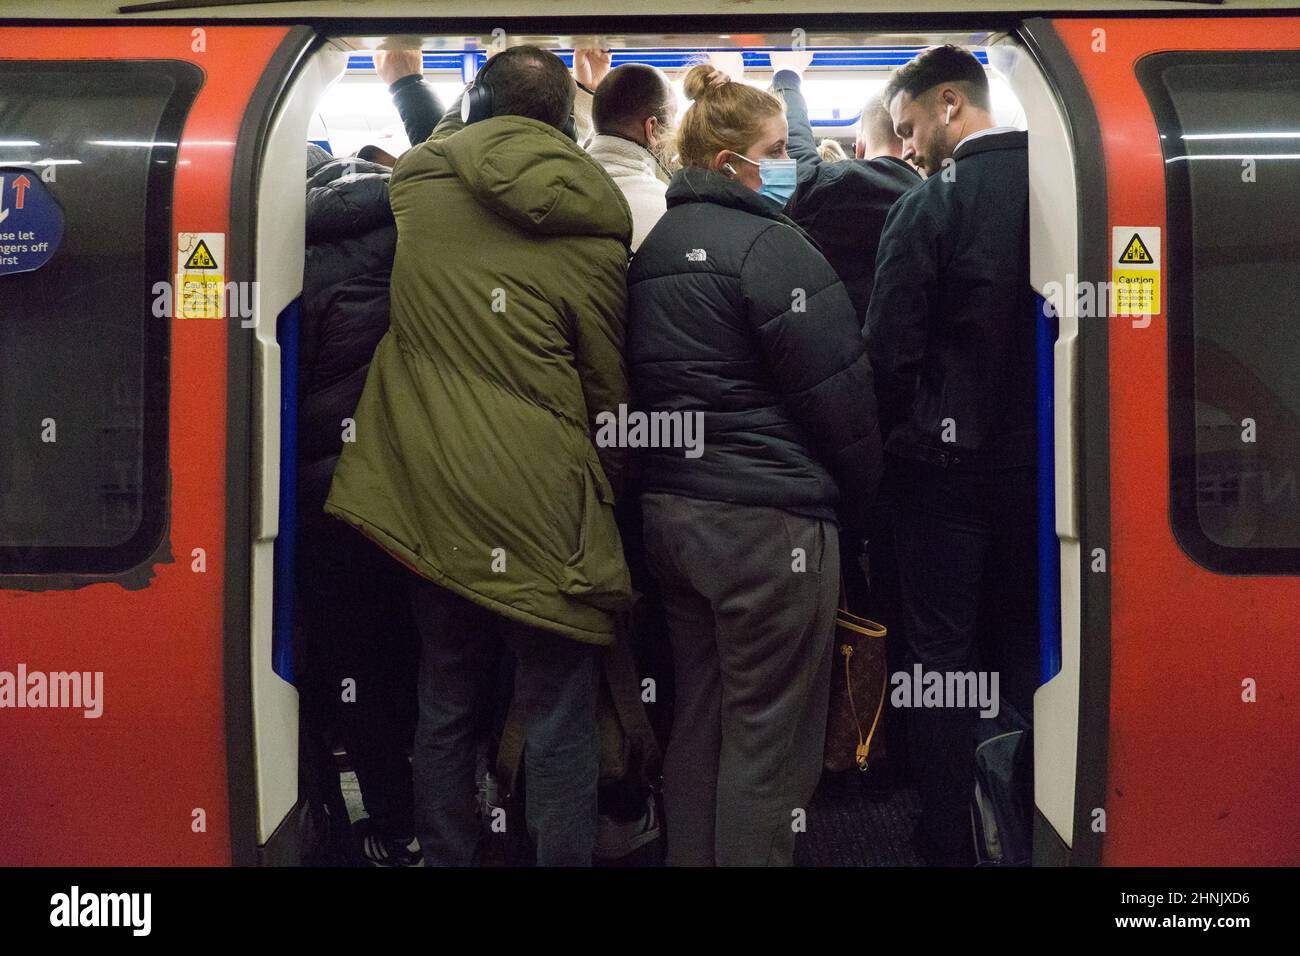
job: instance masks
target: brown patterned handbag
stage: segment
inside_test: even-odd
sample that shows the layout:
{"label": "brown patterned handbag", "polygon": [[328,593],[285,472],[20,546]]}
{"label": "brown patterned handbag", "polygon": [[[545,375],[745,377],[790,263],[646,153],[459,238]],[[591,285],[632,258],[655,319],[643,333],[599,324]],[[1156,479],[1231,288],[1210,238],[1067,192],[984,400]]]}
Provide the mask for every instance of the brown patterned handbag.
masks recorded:
{"label": "brown patterned handbag", "polygon": [[870,761],[877,761],[885,755],[884,738],[879,725],[887,690],[888,672],[885,640],[887,630],[885,626],[849,611],[845,589],[842,581],[834,642],[834,661],[824,753],[824,766],[830,771],[843,771],[855,766],[861,771],[866,771]]}

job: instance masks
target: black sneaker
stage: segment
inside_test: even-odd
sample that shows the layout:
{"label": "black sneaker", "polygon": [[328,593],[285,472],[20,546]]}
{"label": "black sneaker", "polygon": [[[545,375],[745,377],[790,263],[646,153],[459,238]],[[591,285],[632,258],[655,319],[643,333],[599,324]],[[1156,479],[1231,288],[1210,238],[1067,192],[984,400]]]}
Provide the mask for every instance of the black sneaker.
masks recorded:
{"label": "black sneaker", "polygon": [[417,839],[413,836],[406,839],[385,837],[372,826],[369,818],[361,818],[352,825],[363,858],[368,865],[380,867],[416,867],[424,864]]}

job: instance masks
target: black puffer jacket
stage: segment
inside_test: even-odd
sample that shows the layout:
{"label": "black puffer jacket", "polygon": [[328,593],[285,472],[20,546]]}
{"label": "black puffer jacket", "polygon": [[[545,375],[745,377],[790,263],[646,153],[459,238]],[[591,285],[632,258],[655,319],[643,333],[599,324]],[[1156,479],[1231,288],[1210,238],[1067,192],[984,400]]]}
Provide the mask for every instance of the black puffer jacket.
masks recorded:
{"label": "black puffer jacket", "polygon": [[826,260],[775,203],[715,172],[689,168],[675,175],[667,191],[668,210],[641,245],[629,271],[629,363],[639,410],[704,412],[703,456],[688,459],[681,448],[647,448],[643,453],[642,490],[777,508],[832,520],[841,501],[841,517],[856,528],[878,483],[881,459],[872,377],[851,300]]}
{"label": "black puffer jacket", "polygon": [[298,464],[299,510],[308,532],[314,523],[330,521],[322,512],[334,469],[342,449],[343,418],[352,417],[363,389],[372,353],[389,326],[389,284],[397,233],[388,196],[389,168],[355,159],[338,159],[313,169],[309,177],[306,207],[306,247],[299,349],[299,409]]}

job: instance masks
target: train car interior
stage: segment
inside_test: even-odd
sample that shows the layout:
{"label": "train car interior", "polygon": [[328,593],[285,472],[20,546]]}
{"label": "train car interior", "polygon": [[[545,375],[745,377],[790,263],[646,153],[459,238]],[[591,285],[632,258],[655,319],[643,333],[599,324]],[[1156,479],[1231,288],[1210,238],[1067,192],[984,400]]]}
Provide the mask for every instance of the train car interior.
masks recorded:
{"label": "train car interior", "polygon": [[[373,39],[344,38],[337,42],[348,45],[344,70],[321,98],[309,125],[309,139],[337,156],[349,155],[365,145],[377,145],[395,157],[411,146],[394,110],[388,108],[386,89],[374,71]],[[813,57],[802,87],[817,140],[833,139],[851,149],[861,106],[852,105],[881,90],[891,71],[914,57],[924,45],[838,47],[830,45],[811,49]],[[655,47],[638,45],[653,38],[620,38],[626,45],[612,50],[611,68],[629,62],[656,66],[667,72],[678,94],[680,111],[689,105],[680,87],[687,68],[714,53],[742,55],[746,82],[765,87],[773,75],[766,49],[707,44],[710,38],[699,37],[697,46]],[[423,48],[424,75],[445,105],[451,103],[488,57],[484,50],[459,50],[464,41],[436,38],[433,49]],[[999,124],[1025,128],[1024,111],[1002,74],[990,69],[993,108]],[[573,49],[556,49],[557,54],[572,67]],[[594,37],[586,41],[594,45],[611,42],[610,38]],[[978,50],[979,59],[988,64],[988,52]],[[677,44],[692,38],[664,38]],[[583,38],[564,38],[579,43]]]}
{"label": "train car interior", "polygon": [[[410,146],[385,85],[374,71],[373,52],[382,47],[422,50],[425,77],[446,107],[485,62],[493,37],[420,35],[404,37],[334,36],[310,53],[283,94],[262,149],[257,197],[256,262],[258,313],[281,318],[257,323],[255,368],[252,582],[252,683],[258,843],[265,843],[297,801],[297,696],[292,685],[293,488],[295,301],[301,290],[304,210],[301,173],[304,144],[312,141],[339,158],[373,145],[397,157]],[[1075,187],[1069,125],[1039,66],[1018,39],[1003,33],[810,35],[801,39],[813,56],[803,86],[816,139],[834,139],[852,156],[857,120],[868,95],[881,89],[892,70],[932,43],[956,43],[974,51],[989,73],[997,122],[1030,131],[1032,273],[1040,295],[1049,276],[1067,274],[1076,258]],[[1044,530],[1042,680],[1035,707],[1038,810],[1065,846],[1072,842],[1079,687],[1079,598],[1077,586],[1079,551],[1073,505],[1073,419],[1052,409],[1072,408],[1075,320],[1067,309],[1044,334],[1040,309],[1040,425],[1043,429],[1040,522]],[[813,810],[801,855],[806,864],[919,864],[908,841],[914,794],[904,790],[874,803],[853,794],[827,793]],[[685,34],[586,37],[555,35],[511,36],[511,43],[528,42],[553,50],[571,65],[574,49],[595,46],[612,51],[612,64],[645,63],[664,68],[679,93],[686,70],[715,52],[741,56],[745,81],[765,88],[773,77],[769,51],[791,48],[791,35]]]}

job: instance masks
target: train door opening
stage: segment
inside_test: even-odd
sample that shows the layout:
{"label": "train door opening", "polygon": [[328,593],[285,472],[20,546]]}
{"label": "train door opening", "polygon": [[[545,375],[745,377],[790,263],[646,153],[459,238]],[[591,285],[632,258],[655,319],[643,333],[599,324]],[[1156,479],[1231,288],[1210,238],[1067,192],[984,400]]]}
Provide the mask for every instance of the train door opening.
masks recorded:
{"label": "train door opening", "polygon": [[[806,38],[812,58],[802,84],[816,138],[836,140],[851,157],[858,115],[869,94],[882,88],[891,71],[931,44],[950,42],[968,47],[987,66],[997,123],[1030,130],[1032,272],[1034,286],[1041,294],[1052,278],[1069,273],[1077,259],[1076,190],[1070,126],[1039,64],[1017,37],[986,33],[953,35],[867,35]],[[1074,384],[1077,359],[1074,320],[1067,304],[1059,300],[1061,323],[1040,334],[1040,423],[1048,433],[1040,451],[1048,494],[1042,507],[1044,571],[1043,683],[1035,706],[1038,809],[1059,844],[1070,845],[1074,813],[1079,651],[1078,536],[1075,524]],[[292,302],[301,273],[303,224],[302,190],[295,186],[307,141],[339,158],[372,146],[399,157],[410,145],[386,87],[374,71],[374,50],[391,45],[382,37],[332,37],[316,51],[287,96],[268,141],[259,190],[258,257],[279,280],[272,295],[262,289],[269,314],[282,315]],[[264,463],[271,464],[278,453],[279,467],[258,474],[264,503],[273,499],[279,487],[279,559],[262,559],[275,567],[275,580],[254,580],[254,607],[262,607],[259,655],[265,660],[288,645],[287,636],[269,637],[266,620],[274,617],[274,632],[291,627],[286,579],[293,565],[291,481],[294,402],[288,369],[280,373],[281,401],[275,404],[274,362],[264,362]],[[766,88],[773,73],[769,51],[789,46],[789,37],[718,35],[567,37],[557,35],[510,38],[552,49],[572,65],[573,49],[593,45],[612,50],[612,66],[633,62],[648,63],[666,70],[685,108],[680,82],[691,65],[719,53],[740,58],[746,81]],[[424,76],[446,108],[485,61],[493,37],[419,37]],[[291,766],[290,728],[283,720],[257,727],[258,753],[267,768]],[[829,862],[918,862],[906,855],[890,858],[865,845],[848,846],[832,834],[813,856]],[[287,324],[281,323],[280,342],[272,341],[269,326],[259,329],[259,351],[284,358]],[[276,448],[269,440],[278,423],[281,439]]]}

